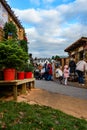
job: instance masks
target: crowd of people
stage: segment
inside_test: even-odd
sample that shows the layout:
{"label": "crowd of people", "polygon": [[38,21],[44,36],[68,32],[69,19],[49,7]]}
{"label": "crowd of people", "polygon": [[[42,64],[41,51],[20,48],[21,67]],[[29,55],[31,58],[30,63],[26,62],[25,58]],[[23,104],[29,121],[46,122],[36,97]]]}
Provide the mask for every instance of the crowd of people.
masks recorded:
{"label": "crowd of people", "polygon": [[39,80],[44,79],[47,81],[51,80],[51,81],[55,79],[55,78],[58,79],[58,80],[60,84],[65,84],[66,86],[68,82],[68,78],[69,80],[70,78],[73,79],[74,82],[76,78],[77,78],[79,85],[84,85],[85,81],[84,80],[84,75],[86,70],[87,72],[87,65],[86,61],[85,61],[82,59],[81,58],[76,64],[75,61],[72,57],[69,62],[70,63],[66,63],[63,68],[62,66],[58,64],[59,65],[55,66],[55,62],[54,61],[50,63],[46,62],[43,66],[41,64],[37,65],[36,65],[34,73],[34,75],[36,79],[41,79]]}
{"label": "crowd of people", "polygon": [[48,80],[53,80],[52,77],[52,64],[47,62],[42,66],[41,64],[37,65],[36,64],[36,68],[34,72],[34,75],[36,79],[44,79],[50,81]]}

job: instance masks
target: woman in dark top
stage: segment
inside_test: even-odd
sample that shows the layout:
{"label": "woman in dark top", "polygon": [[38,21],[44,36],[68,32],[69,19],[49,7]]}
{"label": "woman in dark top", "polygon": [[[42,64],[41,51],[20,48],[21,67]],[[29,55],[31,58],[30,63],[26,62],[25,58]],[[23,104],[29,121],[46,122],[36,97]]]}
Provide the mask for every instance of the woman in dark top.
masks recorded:
{"label": "woman in dark top", "polygon": [[75,76],[76,68],[76,64],[73,58],[71,58],[69,63],[70,75],[74,80],[75,82]]}

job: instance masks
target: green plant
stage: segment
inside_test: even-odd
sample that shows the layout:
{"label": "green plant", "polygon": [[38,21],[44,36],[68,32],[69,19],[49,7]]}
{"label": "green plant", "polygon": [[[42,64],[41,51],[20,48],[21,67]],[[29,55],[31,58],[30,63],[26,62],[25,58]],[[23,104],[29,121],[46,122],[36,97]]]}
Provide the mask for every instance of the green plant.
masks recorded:
{"label": "green plant", "polygon": [[25,72],[34,72],[34,66],[32,64],[28,64],[28,62],[25,66]]}
{"label": "green plant", "polygon": [[5,68],[12,68],[19,69],[23,68],[23,66],[27,63],[28,59],[28,54],[24,51],[23,50],[18,44],[18,42],[14,40],[5,40],[7,41],[2,41],[0,44],[0,65]]}
{"label": "green plant", "polygon": [[27,41],[24,39],[22,40],[21,41],[20,39],[19,44],[25,52],[29,52],[28,51]]}
{"label": "green plant", "polygon": [[4,38],[7,39],[8,39],[8,36],[11,35],[12,35],[13,40],[14,39],[17,39],[17,31],[16,26],[12,23],[14,22],[7,22],[9,23],[6,22],[3,30],[4,32]]}

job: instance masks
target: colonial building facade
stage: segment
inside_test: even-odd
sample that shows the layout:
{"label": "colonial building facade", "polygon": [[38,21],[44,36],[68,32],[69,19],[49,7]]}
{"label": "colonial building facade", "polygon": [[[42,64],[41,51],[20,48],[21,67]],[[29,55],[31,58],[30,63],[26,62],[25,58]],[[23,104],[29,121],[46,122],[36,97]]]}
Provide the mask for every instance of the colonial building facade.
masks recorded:
{"label": "colonial building facade", "polygon": [[17,29],[17,31],[18,39],[22,40],[24,37],[25,30],[24,29],[22,25],[21,24],[21,23],[15,15],[11,8],[5,0],[0,0],[0,40],[4,39],[3,38],[3,28],[6,22],[8,22],[12,21],[15,25]]}

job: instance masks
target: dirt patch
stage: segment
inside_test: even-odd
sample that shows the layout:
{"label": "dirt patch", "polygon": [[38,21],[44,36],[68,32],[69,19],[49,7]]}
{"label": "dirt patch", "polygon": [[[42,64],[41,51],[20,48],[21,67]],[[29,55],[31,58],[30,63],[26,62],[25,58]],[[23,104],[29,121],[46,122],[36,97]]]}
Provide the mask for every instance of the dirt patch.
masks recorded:
{"label": "dirt patch", "polygon": [[87,100],[79,99],[80,98],[75,98],[68,96],[60,94],[53,93],[40,89],[35,89],[37,88],[33,89],[26,95],[22,95],[18,96],[18,102],[22,101],[26,102],[30,104],[36,104],[49,106],[53,108],[58,109],[70,115],[72,115],[79,118],[85,118],[87,121]]}

